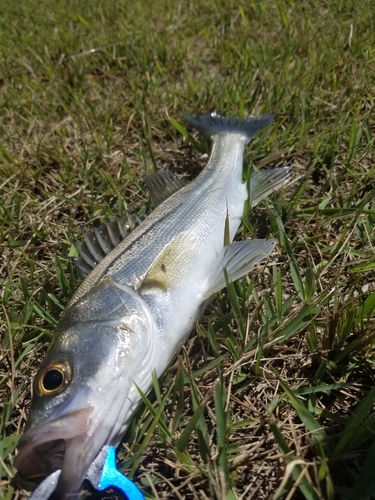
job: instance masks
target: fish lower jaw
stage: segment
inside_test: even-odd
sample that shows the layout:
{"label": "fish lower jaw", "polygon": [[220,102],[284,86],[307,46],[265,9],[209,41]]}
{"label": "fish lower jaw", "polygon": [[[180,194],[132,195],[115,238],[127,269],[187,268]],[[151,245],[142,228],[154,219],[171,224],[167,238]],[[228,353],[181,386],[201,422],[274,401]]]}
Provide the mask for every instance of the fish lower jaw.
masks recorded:
{"label": "fish lower jaw", "polygon": [[54,500],[74,500],[79,498],[82,490],[88,467],[93,459],[84,460],[77,467],[77,461],[74,460],[74,452],[84,454],[81,450],[76,438],[72,451],[72,440],[59,439],[43,443],[20,451],[16,458],[15,465],[18,470],[16,478],[17,483],[22,487],[29,490],[33,484],[39,484],[48,476],[57,470],[61,470],[55,491],[53,496]]}
{"label": "fish lower jaw", "polygon": [[61,439],[46,442],[29,449],[23,450],[17,455],[15,462],[15,466],[18,470],[16,478],[17,482],[21,485],[27,485],[30,483],[39,483],[48,475],[62,467],[65,454],[65,440]]}

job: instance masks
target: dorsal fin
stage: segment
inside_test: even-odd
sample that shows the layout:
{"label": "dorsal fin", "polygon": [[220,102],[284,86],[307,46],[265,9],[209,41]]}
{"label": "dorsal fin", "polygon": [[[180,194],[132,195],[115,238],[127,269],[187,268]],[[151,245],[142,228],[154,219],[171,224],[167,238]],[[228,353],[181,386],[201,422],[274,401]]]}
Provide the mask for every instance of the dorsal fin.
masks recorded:
{"label": "dorsal fin", "polygon": [[[109,220],[104,224],[93,228],[92,232],[81,229],[83,241],[78,240],[74,240],[73,243],[80,256],[72,259],[74,264],[81,272],[86,277],[96,265],[122,241],[126,238],[131,231],[141,223],[143,219],[139,216],[127,212],[125,216],[114,218]],[[185,185],[178,177],[178,176],[167,170],[153,173],[145,176],[145,183],[150,193],[151,201],[155,208]]]}
{"label": "dorsal fin", "polygon": [[80,256],[72,259],[74,264],[81,272],[86,277],[96,265],[122,241],[141,223],[143,219],[139,216],[134,214],[126,213],[126,216],[118,217],[108,220],[105,224],[94,227],[92,231],[86,231],[82,228],[83,241],[78,240],[74,240],[73,243]]}
{"label": "dorsal fin", "polygon": [[148,189],[150,193],[152,203],[155,208],[158,206],[173,194],[182,188],[184,185],[183,181],[180,180],[178,176],[171,172],[167,170],[165,171],[159,171],[145,176],[144,180]]}

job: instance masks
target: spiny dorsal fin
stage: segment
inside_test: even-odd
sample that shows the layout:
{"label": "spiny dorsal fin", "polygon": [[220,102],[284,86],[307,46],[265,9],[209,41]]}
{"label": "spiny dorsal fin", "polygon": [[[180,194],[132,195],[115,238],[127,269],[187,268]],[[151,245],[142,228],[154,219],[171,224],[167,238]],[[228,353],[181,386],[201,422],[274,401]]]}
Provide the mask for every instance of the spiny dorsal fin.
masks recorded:
{"label": "spiny dorsal fin", "polygon": [[171,172],[167,170],[165,171],[159,171],[149,175],[146,175],[144,178],[146,185],[150,193],[152,203],[155,208],[158,206],[173,194],[182,188],[184,184],[178,177],[178,176]]}
{"label": "spiny dorsal fin", "polygon": [[78,240],[74,240],[73,243],[80,256],[73,259],[73,263],[81,272],[86,277],[96,265],[135,229],[142,221],[141,217],[134,214],[126,213],[126,215],[121,217],[117,217],[109,220],[104,224],[93,228],[93,231],[86,231],[82,228],[83,241]]}

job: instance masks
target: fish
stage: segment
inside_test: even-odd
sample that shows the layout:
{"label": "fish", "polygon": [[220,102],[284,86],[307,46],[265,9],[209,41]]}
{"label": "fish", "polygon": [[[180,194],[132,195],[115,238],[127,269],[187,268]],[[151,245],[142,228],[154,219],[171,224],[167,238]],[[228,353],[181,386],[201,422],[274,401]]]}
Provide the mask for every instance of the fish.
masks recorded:
{"label": "fish", "polygon": [[187,122],[209,140],[211,147],[208,163],[193,181],[185,185],[175,175],[158,172],[148,177],[147,181],[156,209],[142,221],[133,219],[127,226],[123,219],[112,221],[91,233],[85,233],[77,264],[87,276],[78,288],[60,319],[51,344],[33,382],[33,396],[27,424],[19,443],[15,464],[19,477],[29,480],[39,480],[55,470],[61,469],[54,497],[59,500],[78,498],[86,473],[104,445],[118,447],[141,400],[140,390],[145,394],[151,389],[153,373],[159,376],[165,371],[188,337],[212,296],[225,287],[227,278],[234,281],[246,275],[260,262],[267,258],[275,248],[275,240],[259,239],[234,241],[248,198],[252,207],[290,180],[290,167],[257,170],[251,175],[249,183],[243,182],[243,161],[245,148],[256,133],[271,122],[273,115],[249,116],[245,118],[223,116],[213,113],[195,117],[186,115]]}

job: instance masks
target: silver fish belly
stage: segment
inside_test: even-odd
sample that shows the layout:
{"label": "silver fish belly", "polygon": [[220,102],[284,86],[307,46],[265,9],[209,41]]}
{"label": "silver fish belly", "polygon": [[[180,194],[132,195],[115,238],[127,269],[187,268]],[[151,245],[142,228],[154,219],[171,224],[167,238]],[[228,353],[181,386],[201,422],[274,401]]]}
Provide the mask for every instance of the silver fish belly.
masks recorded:
{"label": "silver fish belly", "polygon": [[253,240],[231,243],[241,222],[244,204],[250,194],[252,207],[289,180],[289,167],[256,172],[251,178],[249,194],[242,178],[244,148],[255,133],[271,121],[272,115],[245,118],[228,118],[213,114],[186,118],[189,123],[211,139],[212,147],[208,164],[194,181],[175,192],[97,264],[76,292],[61,319],[50,347],[34,382],[34,395],[27,428],[20,442],[15,464],[21,477],[38,480],[58,468],[62,468],[55,495],[59,499],[78,497],[88,469],[104,445],[118,445],[140,400],[138,386],[144,393],[151,389],[153,372],[160,376],[191,332],[203,306],[212,294],[225,287],[224,267],[232,280],[239,279],[270,254],[275,244],[273,240]]}

